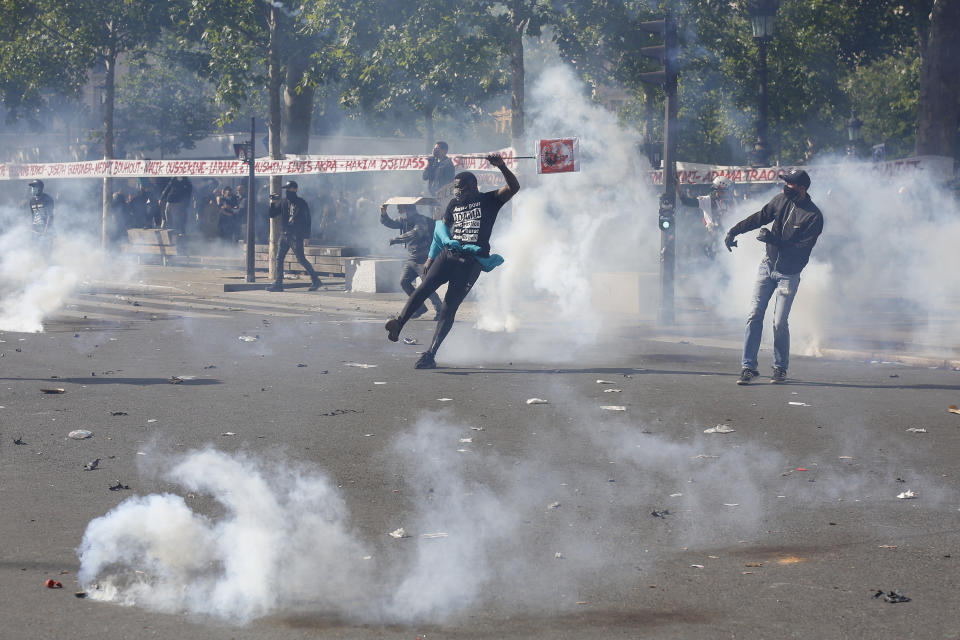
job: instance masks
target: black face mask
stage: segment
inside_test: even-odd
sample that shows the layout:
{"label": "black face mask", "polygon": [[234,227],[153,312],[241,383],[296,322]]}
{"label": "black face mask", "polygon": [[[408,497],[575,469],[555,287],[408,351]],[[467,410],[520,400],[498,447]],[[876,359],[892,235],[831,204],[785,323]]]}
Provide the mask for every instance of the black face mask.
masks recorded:
{"label": "black face mask", "polygon": [[799,191],[792,187],[788,185],[783,187],[783,192],[786,197],[792,200],[799,196]]}
{"label": "black face mask", "polygon": [[288,200],[292,199],[296,196],[297,192],[292,190],[287,190],[286,192],[285,190],[285,195]]}

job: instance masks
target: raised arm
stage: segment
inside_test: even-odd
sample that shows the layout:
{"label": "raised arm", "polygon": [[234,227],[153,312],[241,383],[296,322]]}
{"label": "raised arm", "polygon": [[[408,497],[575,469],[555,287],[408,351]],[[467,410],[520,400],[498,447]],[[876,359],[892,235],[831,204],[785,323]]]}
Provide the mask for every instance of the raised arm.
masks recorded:
{"label": "raised arm", "polygon": [[501,155],[497,153],[493,153],[487,156],[487,160],[501,171],[507,183],[504,187],[500,188],[497,193],[501,203],[505,203],[511,199],[520,189],[520,185],[516,177],[513,173],[507,166]]}

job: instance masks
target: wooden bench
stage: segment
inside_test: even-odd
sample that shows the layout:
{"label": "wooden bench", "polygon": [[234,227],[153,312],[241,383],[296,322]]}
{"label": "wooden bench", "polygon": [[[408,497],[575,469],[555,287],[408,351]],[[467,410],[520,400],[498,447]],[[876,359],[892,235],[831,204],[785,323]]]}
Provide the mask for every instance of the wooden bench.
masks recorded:
{"label": "wooden bench", "polygon": [[166,266],[168,258],[178,255],[176,231],[168,229],[127,229],[128,243],[124,244],[122,248],[123,253],[137,255],[138,263],[142,263],[142,257],[146,255],[159,256],[162,265]]}

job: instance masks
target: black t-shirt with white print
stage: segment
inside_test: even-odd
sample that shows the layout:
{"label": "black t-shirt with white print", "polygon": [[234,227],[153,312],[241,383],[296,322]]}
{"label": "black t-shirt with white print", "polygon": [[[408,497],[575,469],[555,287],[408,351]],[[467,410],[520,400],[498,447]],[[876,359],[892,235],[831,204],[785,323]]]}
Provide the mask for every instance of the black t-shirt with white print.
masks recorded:
{"label": "black t-shirt with white print", "polygon": [[480,255],[484,257],[489,256],[490,247],[489,239],[499,211],[503,205],[496,190],[480,193],[464,201],[454,199],[450,201],[446,209],[443,219],[450,229],[451,238],[463,244],[472,244],[480,246],[482,250]]}

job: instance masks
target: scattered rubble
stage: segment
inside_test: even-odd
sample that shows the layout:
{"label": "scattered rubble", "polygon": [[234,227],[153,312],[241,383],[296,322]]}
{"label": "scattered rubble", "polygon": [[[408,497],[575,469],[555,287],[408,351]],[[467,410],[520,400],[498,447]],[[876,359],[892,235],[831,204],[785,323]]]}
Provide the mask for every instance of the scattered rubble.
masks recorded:
{"label": "scattered rubble", "polygon": [[714,427],[709,428],[704,430],[703,432],[709,434],[725,434],[735,432],[735,429],[727,425],[723,424],[719,424]]}
{"label": "scattered rubble", "polygon": [[254,342],[259,341],[260,337],[257,333],[257,335],[251,336],[247,335],[243,336],[239,336],[239,340],[245,342]]}
{"label": "scattered rubble", "polygon": [[906,429],[907,432],[916,433],[927,433],[927,429],[923,428],[920,428],[913,427]]}
{"label": "scattered rubble", "polygon": [[121,483],[121,482],[118,478],[115,485],[109,487],[109,491],[127,490],[131,489],[130,487]]}
{"label": "scattered rubble", "polygon": [[410,537],[405,531],[403,527],[402,527],[388,533],[388,535],[396,539],[406,538]]}
{"label": "scattered rubble", "polygon": [[100,458],[97,458],[87,463],[83,466],[85,470],[96,470],[99,468]]}
{"label": "scattered rubble", "polygon": [[547,400],[539,398],[530,398],[526,400],[526,404],[530,405],[537,404],[546,404],[550,403]]}
{"label": "scattered rubble", "polygon": [[61,388],[41,388],[40,391],[45,394],[61,394],[65,393],[65,389]]}
{"label": "scattered rubble", "polygon": [[80,429],[71,431],[67,434],[69,438],[78,440],[90,438],[93,435],[91,431],[83,429]]}
{"label": "scattered rubble", "polygon": [[890,591],[886,593],[882,590],[877,590],[873,597],[875,599],[882,597],[885,602],[892,603],[903,603],[910,602],[911,598],[907,597],[897,590]]}
{"label": "scattered rubble", "polygon": [[915,492],[911,490],[907,490],[897,495],[897,499],[913,499],[917,497]]}
{"label": "scattered rubble", "polygon": [[601,410],[612,411],[625,411],[627,407],[620,405],[605,405],[600,407]]}
{"label": "scattered rubble", "polygon": [[651,512],[651,516],[659,518],[664,519],[670,514],[669,510],[663,509],[665,510],[655,510]]}

